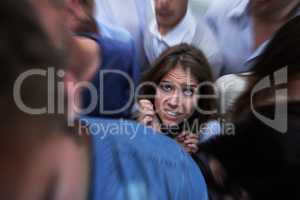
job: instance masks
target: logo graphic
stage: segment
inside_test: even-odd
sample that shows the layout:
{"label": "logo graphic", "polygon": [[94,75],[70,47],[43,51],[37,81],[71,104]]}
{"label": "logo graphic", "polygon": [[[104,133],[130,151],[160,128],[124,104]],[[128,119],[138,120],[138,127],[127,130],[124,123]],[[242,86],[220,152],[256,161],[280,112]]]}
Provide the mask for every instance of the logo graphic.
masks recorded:
{"label": "logo graphic", "polygon": [[276,89],[275,92],[275,110],[274,119],[271,119],[264,116],[257,112],[254,107],[253,101],[253,97],[257,92],[273,87],[277,87],[284,84],[287,84],[288,80],[287,79],[287,73],[288,67],[285,67],[275,72],[274,71],[273,77],[274,81],[274,85],[272,87],[270,76],[265,77],[256,84],[251,93],[251,109],[253,113],[257,118],[270,127],[271,127],[279,132],[284,133],[288,132],[287,131],[287,106],[288,92],[287,88],[281,89]]}

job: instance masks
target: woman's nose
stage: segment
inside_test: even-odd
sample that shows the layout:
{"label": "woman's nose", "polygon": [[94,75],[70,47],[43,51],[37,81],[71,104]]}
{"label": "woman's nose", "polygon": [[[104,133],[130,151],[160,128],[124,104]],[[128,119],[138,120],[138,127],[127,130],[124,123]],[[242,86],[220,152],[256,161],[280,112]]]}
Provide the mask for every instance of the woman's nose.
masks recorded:
{"label": "woman's nose", "polygon": [[173,108],[175,108],[179,105],[180,99],[180,97],[178,93],[176,91],[173,95],[172,93],[172,96],[169,97],[168,102],[169,106]]}

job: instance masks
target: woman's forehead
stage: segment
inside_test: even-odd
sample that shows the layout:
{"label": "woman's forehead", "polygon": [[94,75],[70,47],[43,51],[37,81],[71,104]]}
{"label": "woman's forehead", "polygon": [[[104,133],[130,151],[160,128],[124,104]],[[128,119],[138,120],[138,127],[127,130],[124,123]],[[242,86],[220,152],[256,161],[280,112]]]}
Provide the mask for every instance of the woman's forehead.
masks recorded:
{"label": "woman's forehead", "polygon": [[162,81],[166,81],[180,84],[180,85],[184,84],[185,85],[196,85],[199,83],[197,79],[194,77],[189,69],[185,70],[180,66],[176,66],[176,67],[168,72],[161,80]]}

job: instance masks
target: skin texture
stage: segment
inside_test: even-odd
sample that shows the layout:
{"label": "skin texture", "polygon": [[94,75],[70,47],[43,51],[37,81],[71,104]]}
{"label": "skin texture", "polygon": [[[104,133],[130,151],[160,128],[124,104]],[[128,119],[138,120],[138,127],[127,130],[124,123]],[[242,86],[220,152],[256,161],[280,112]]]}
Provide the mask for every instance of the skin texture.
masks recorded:
{"label": "skin texture", "polygon": [[80,31],[80,27],[89,19],[89,15],[92,15],[92,13],[87,13],[87,11],[81,3],[77,0],[67,0],[66,6],[67,16],[66,24],[70,32],[75,33],[72,37],[72,45],[70,49],[70,54],[68,61],[68,69],[65,78],[66,85],[68,96],[73,97],[76,103],[70,101],[69,105],[70,115],[75,115],[80,112],[81,96],[82,88],[76,88],[76,84],[84,82],[88,82],[92,79],[99,68],[101,64],[101,47],[94,40],[87,37],[74,35]]}
{"label": "skin texture", "polygon": [[156,19],[158,26],[159,32],[163,35],[164,35],[173,28],[183,19],[185,15],[187,10],[188,2],[187,0],[154,0]]}
{"label": "skin texture", "polygon": [[87,37],[77,36],[76,33],[81,32],[77,30],[79,30],[83,23],[84,23],[89,19],[89,15],[92,15],[92,13],[88,13],[84,7],[79,0],[66,0],[66,4],[65,9],[66,13],[66,21],[65,23],[68,28],[69,32],[73,33],[72,40],[72,44],[70,49],[69,64],[69,69],[68,74],[67,81],[89,81],[97,70],[101,62],[101,59],[99,55],[101,55],[101,50],[98,44],[93,40]]}
{"label": "skin texture", "polygon": [[[180,123],[184,121],[184,119],[188,119],[193,113],[195,109],[196,101],[197,100],[195,95],[198,83],[193,77],[181,68],[181,66],[177,66],[167,74],[163,77],[156,90],[155,105],[156,110],[162,121],[166,125],[175,125]],[[174,116],[169,112],[173,112]]]}
{"label": "skin texture", "polygon": [[85,5],[84,5],[78,0],[64,0],[66,1],[67,25],[68,29],[72,32],[75,32],[79,30],[82,24],[87,23],[92,15],[93,15],[93,13],[89,13],[87,12],[92,12],[85,9]]}
{"label": "skin texture", "polygon": [[257,49],[261,44],[267,40],[283,25],[289,20],[295,9],[299,4],[299,0],[288,0],[284,1],[278,0],[250,0],[250,10],[253,20],[254,38],[254,42],[253,51]]}
{"label": "skin texture", "polygon": [[[70,138],[62,136],[48,138],[45,144],[39,149],[39,151],[33,154],[30,160],[30,165],[26,170],[27,172],[23,184],[23,188],[20,193],[20,199],[45,199],[45,196],[51,196],[55,199],[79,199],[77,200],[85,199],[87,196],[89,176],[89,157],[87,148],[83,145],[78,145]],[[33,189],[33,185],[37,185],[37,188]]]}
{"label": "skin texture", "polygon": [[250,7],[253,14],[253,15],[261,18],[267,20],[281,20],[286,17],[289,13],[299,2],[298,0],[283,0],[285,1],[279,0],[251,0],[250,3]]}
{"label": "skin texture", "polygon": [[[89,146],[80,138],[75,134],[65,127],[66,123],[63,116],[55,115],[26,115],[17,108],[14,102],[10,102],[6,99],[11,95],[2,94],[0,102],[5,102],[4,107],[1,103],[1,111],[5,107],[8,111],[9,115],[5,116],[6,121],[1,127],[2,139],[0,143],[0,161],[1,159],[0,176],[1,199],[29,199],[33,200],[37,199],[79,199],[87,199],[88,194],[90,166],[89,153]],[[30,18],[31,13],[35,14],[36,22],[30,21],[29,25],[33,24],[41,27],[48,37],[47,42],[38,40],[37,43],[31,43],[33,48],[43,46],[49,42],[52,43],[53,51],[57,50],[62,56],[65,59],[63,52],[68,52],[69,42],[73,40],[70,33],[66,28],[65,20],[66,16],[66,8],[63,0],[31,0],[32,10],[24,10]],[[37,84],[29,84],[23,91],[32,96],[30,102],[35,103],[34,99],[42,103],[38,98],[43,99],[45,94],[41,89],[35,89],[40,85],[46,85],[45,79],[39,80]],[[26,63],[19,63],[19,65],[6,66],[11,69],[13,74],[16,68],[22,68]],[[48,59],[39,63],[47,66],[41,66],[37,63],[37,67],[47,67]],[[17,53],[14,59],[21,62],[20,55]],[[29,31],[24,36],[24,40],[28,39],[31,32]],[[65,60],[61,60],[57,58],[57,62],[62,65]],[[8,33],[13,33],[16,31],[8,29]],[[16,48],[11,50],[16,52]],[[20,29],[20,33],[24,30]]]}
{"label": "skin texture", "polygon": [[12,112],[8,124],[12,124],[12,119],[15,123],[14,126],[2,126],[0,131],[4,134],[0,143],[0,160],[2,164],[0,168],[0,176],[1,180],[0,185],[0,191],[2,199],[29,199],[33,200],[44,199],[53,199],[57,200],[70,199],[79,200],[87,198],[88,192],[90,172],[90,160],[89,153],[88,138],[83,137],[79,138],[71,133],[66,133],[66,131],[57,126],[58,122],[52,124],[47,118],[27,116],[17,112]]}
{"label": "skin texture", "polygon": [[[162,123],[169,126],[176,125],[191,117],[195,109],[197,98],[195,94],[197,89],[198,81],[193,78],[188,72],[183,70],[180,64],[164,76],[157,87],[154,105],[148,100],[144,99],[139,101],[139,103],[141,110],[141,114],[138,120],[142,123],[153,128],[158,131],[160,131],[160,125],[157,116],[161,119]],[[180,143],[187,152],[192,153],[196,152],[198,149],[198,135],[192,134],[187,132],[183,132],[177,136],[176,140]]]}
{"label": "skin texture", "polygon": [[68,48],[71,42],[71,33],[66,26],[65,22],[66,21],[61,19],[67,19],[66,5],[66,1],[64,0],[57,0],[53,1],[49,0],[30,0],[36,11],[38,16],[38,20],[40,20],[40,23],[43,28],[48,35],[55,49],[59,50],[62,54],[66,54],[69,49]]}

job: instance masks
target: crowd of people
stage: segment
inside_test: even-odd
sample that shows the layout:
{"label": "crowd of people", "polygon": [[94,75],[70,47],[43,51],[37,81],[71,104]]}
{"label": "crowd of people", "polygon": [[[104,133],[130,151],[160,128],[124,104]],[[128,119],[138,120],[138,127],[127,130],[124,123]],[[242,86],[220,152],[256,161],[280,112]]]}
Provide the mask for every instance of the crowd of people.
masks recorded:
{"label": "crowd of people", "polygon": [[300,0],[214,0],[201,18],[192,11],[189,0],[20,0],[1,0],[1,31],[0,60],[2,67],[0,105],[4,115],[1,117],[0,164],[0,199],[22,200],[48,199],[63,200],[75,199],[151,200],[170,199],[174,200],[263,199],[299,199],[300,161],[300,124]]}

